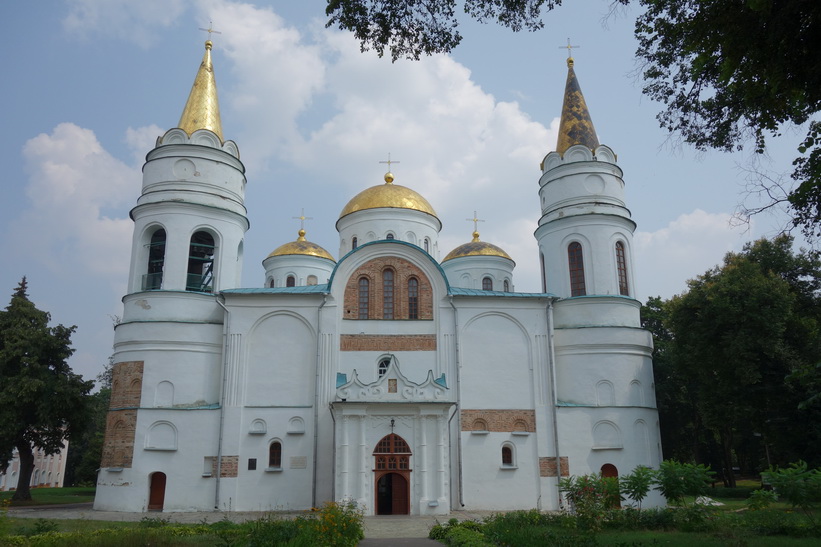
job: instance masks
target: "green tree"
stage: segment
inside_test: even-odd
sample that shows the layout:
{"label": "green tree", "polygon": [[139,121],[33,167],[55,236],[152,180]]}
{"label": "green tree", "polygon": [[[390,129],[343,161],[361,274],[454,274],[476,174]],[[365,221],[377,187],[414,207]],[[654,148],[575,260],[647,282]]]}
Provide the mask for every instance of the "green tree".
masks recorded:
{"label": "green tree", "polygon": [[[632,0],[642,8],[635,25],[644,94],[666,106],[658,116],[660,125],[700,150],[711,148],[728,151],[751,145],[758,152],[765,152],[767,138],[782,137],[783,128],[807,123],[807,134],[795,143],[800,156],[795,160],[791,188],[764,188],[772,201],[752,213],[781,202],[791,210],[794,225],[810,237],[821,237],[821,122],[816,117],[821,107],[821,62],[821,2],[802,0]],[[352,31],[364,49],[374,48],[381,56],[387,47],[394,61],[399,58],[419,59],[420,55],[452,51],[461,41],[457,9],[480,22],[496,22],[513,30],[537,30],[543,27],[542,15],[563,4],[559,0],[327,0],[328,25]],[[613,6],[631,4],[630,0],[613,0]]]}
{"label": "green tree", "polygon": [[668,327],[673,334],[671,357],[675,369],[688,384],[701,421],[719,440],[726,481],[730,487],[736,485],[732,470],[737,461],[744,461],[751,466],[756,464],[749,455],[762,440],[768,458],[779,464],[807,456],[816,459],[820,433],[814,422],[820,417],[816,408],[804,410],[798,408],[807,395],[800,384],[789,382],[792,374],[819,360],[817,283],[820,275],[817,260],[806,253],[795,255],[791,252],[791,238],[784,236],[773,241],[761,240],[746,246],[741,253],[728,253],[723,264],[688,282],[689,291],[669,301]]}
{"label": "green tree", "polygon": [[50,454],[58,453],[66,438],[73,438],[88,416],[88,394],[93,385],[92,381],[84,381],[68,367],[67,360],[73,352],[69,339],[76,328],[59,325],[49,328],[50,314],[37,309],[27,296],[27,279],[23,278],[13,295],[10,303],[0,316],[0,469],[5,470],[15,448],[19,454],[20,468],[17,488],[12,500],[31,500],[29,485],[33,467],[33,448],[39,448]]}
{"label": "green tree", "polygon": [[109,361],[96,379],[98,391],[89,396],[89,417],[81,434],[77,440],[72,442],[67,458],[65,480],[65,484],[71,486],[96,483],[97,473],[101,463],[106,419],[110,404],[113,363],[113,357],[109,357]]}

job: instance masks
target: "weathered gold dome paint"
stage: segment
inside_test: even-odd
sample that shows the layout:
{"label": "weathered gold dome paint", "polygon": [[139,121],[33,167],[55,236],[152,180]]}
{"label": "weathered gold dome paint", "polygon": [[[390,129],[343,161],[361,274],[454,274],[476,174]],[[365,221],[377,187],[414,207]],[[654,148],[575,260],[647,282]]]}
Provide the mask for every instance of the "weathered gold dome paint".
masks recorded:
{"label": "weathered gold dome paint", "polygon": [[184,130],[189,136],[198,129],[206,129],[214,132],[223,142],[223,138],[216,85],[211,57],[212,42],[209,40],[205,42],[205,53],[179,122],[178,127]]}
{"label": "weathered gold dome paint", "polygon": [[479,231],[473,231],[473,240],[454,249],[446,256],[442,262],[457,258],[471,256],[495,256],[504,258],[513,261],[511,257],[501,248],[490,243],[479,241]]}
{"label": "weathered gold dome paint", "polygon": [[300,229],[298,233],[299,237],[296,241],[290,242],[280,246],[267,256],[268,258],[277,256],[294,255],[300,255],[313,256],[330,260],[336,262],[330,253],[320,246],[305,239],[305,229]]}
{"label": "weathered gold dome paint", "polygon": [[568,72],[557,145],[556,152],[563,155],[567,149],[574,145],[581,144],[594,151],[600,145],[584,98],[573,68],[574,62],[572,58],[567,58]]}
{"label": "weathered gold dome paint", "polygon": [[361,192],[352,198],[343,209],[339,216],[341,218],[352,213],[363,210],[379,208],[399,208],[420,211],[436,217],[436,212],[427,200],[415,191],[403,186],[393,184],[394,176],[389,171],[385,176],[385,184],[372,187]]}

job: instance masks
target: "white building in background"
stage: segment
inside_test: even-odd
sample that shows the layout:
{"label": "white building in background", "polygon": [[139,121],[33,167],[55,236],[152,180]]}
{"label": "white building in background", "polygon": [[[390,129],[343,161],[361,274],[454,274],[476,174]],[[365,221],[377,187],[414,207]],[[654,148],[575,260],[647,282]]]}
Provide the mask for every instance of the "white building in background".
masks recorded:
{"label": "white building in background", "polygon": [[541,254],[543,293],[514,292],[514,261],[502,250],[478,237],[440,257],[441,220],[425,197],[395,182],[392,174],[340,206],[338,259],[305,238],[305,231],[264,258],[259,287],[240,288],[244,235],[249,225],[244,204],[245,172],[236,143],[223,139],[209,43],[206,52],[178,127],[165,133],[146,157],[142,193],[131,215],[135,225],[130,272],[122,322],[116,327],[113,389],[95,508],[120,511],[299,510],[331,500],[355,499],[370,514],[445,514],[454,510],[559,509],[558,478],[572,474],[625,474],[638,465],[659,466],[661,452],[651,361],[652,335],[641,328],[633,274],[633,223],[624,202],[624,182],[613,151],[598,142],[570,60],[558,147],[544,158],[538,196],[542,210],[533,251]]}
{"label": "white building in background", "polygon": [[[34,467],[31,477],[30,488],[52,488],[63,487],[68,447],[68,440],[64,440],[62,450],[56,454],[48,455],[41,449],[34,448],[33,452],[34,458]],[[12,459],[9,463],[5,473],[0,473],[0,491],[16,490],[18,485],[20,468],[19,454],[15,448]]]}

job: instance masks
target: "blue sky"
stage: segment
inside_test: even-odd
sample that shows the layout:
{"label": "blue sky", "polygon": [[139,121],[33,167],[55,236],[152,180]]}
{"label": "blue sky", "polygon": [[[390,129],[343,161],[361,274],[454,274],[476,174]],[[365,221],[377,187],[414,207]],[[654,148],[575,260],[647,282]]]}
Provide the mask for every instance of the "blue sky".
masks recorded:
{"label": "blue sky", "polygon": [[432,203],[444,225],[440,238],[442,254],[471,238],[473,210],[478,210],[482,239],[503,247],[517,262],[514,283],[518,291],[539,290],[538,253],[533,233],[539,217],[538,164],[554,146],[566,74],[566,39],[581,46],[573,51],[577,74],[601,142],[615,149],[625,176],[628,205],[636,222],[635,263],[640,300],[656,294],[666,298],[686,290],[686,281],[720,262],[724,254],[758,237],[775,235],[787,219],[779,213],[754,218],[751,224],[735,228],[730,220],[740,203],[757,203],[744,189],[749,168],[788,172],[800,131],[789,128],[767,157],[752,158],[752,153],[699,153],[670,139],[654,120],[660,107],[642,96],[636,72],[633,10],[609,14],[609,0],[572,1],[545,16],[546,28],[538,33],[512,33],[496,26],[465,22],[463,44],[451,55],[395,63],[361,51],[351,35],[324,27],[324,0],[237,2],[226,0],[67,0],[2,3],[6,47],[3,81],[0,85],[1,157],[4,175],[0,217],[3,227],[0,291],[9,297],[22,276],[28,276],[30,297],[58,323],[78,325],[71,366],[86,377],[95,377],[111,353],[112,319],[121,314],[133,228],[128,214],[140,191],[142,161],[157,137],[177,124],[201,58],[209,20],[223,34],[215,35],[213,55],[225,138],[236,141],[247,169],[247,204],[251,226],[245,248],[244,286],[261,286],[265,278],[261,262],[275,247],[296,238],[301,208],[306,209],[308,238],[338,255],[335,221],[347,201],[359,191],[381,182],[388,153],[401,162],[393,167],[397,183],[414,188]]}

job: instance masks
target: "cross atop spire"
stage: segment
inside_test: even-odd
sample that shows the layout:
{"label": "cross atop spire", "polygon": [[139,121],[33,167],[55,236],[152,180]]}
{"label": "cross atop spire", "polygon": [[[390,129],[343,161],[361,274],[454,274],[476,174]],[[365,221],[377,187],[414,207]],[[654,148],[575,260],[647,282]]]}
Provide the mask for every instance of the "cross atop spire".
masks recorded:
{"label": "cross atop spire", "polygon": [[580,48],[580,46],[575,45],[571,45],[571,41],[569,37],[567,40],[567,45],[565,46],[559,46],[559,49],[567,49],[568,59],[572,59],[571,50],[575,48]]}
{"label": "cross atop spire", "polygon": [[215,34],[221,34],[221,32],[219,31],[214,30],[213,27],[212,21],[209,20],[209,26],[206,30],[206,28],[199,27],[199,30],[205,31],[209,34],[208,39],[210,42],[212,33]]}
{"label": "cross atop spire", "polygon": [[315,218],[311,217],[306,217],[304,214],[304,207],[303,209],[302,207],[300,216],[296,216],[291,218],[300,220],[300,229],[304,229],[304,221],[307,220],[312,220]]}
{"label": "cross atop spire", "polygon": [[391,169],[391,164],[394,163],[400,163],[400,161],[396,160],[391,160],[391,156],[389,152],[388,156],[388,160],[386,161],[379,161],[380,164],[387,164],[388,166],[388,171],[392,170]]}

